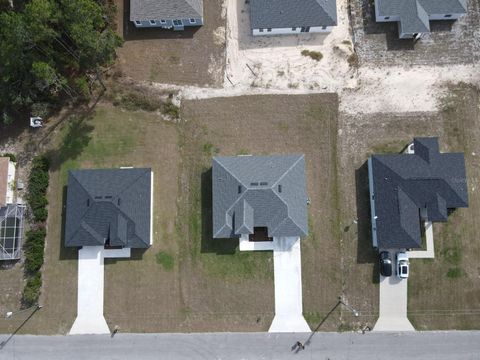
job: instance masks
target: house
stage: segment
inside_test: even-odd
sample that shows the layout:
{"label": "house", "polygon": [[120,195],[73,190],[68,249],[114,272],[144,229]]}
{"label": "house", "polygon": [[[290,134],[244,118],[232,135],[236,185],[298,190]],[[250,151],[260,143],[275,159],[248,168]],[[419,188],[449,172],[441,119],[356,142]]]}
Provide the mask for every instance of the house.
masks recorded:
{"label": "house", "polygon": [[203,0],[130,0],[130,19],[137,28],[149,28],[158,27],[166,29],[180,30],[184,30],[185,27],[200,26],[204,24],[203,13]]}
{"label": "house", "polygon": [[336,0],[250,0],[250,19],[253,36],[260,35],[291,34],[314,32],[330,32],[337,23]]}
{"label": "house", "polygon": [[9,157],[0,157],[0,260],[16,260],[20,258],[22,245],[25,205],[15,203],[14,198],[15,164],[11,161]]}
{"label": "house", "polygon": [[150,168],[122,168],[118,169],[73,170],[69,171],[66,206],[65,247],[103,246],[107,248],[147,248],[152,244],[153,204],[153,173]]}
{"label": "house", "polygon": [[421,221],[440,222],[448,221],[448,210],[468,206],[468,199],[465,164],[463,153],[439,153],[438,138],[415,138],[413,144],[413,153],[406,154],[372,155],[368,160],[368,170],[369,182],[373,247],[380,250],[420,248],[422,244],[421,235]]}
{"label": "house", "polygon": [[430,26],[429,22],[432,20],[454,20],[467,13],[467,0],[375,0],[375,13],[377,22],[398,22],[398,27],[399,37],[402,39],[417,37],[422,34],[430,31]]}
{"label": "house", "polygon": [[304,155],[274,155],[270,156],[218,156],[213,158],[212,175],[213,207],[213,238],[243,238],[249,241],[269,241],[277,237],[305,237],[308,233],[306,184]]}

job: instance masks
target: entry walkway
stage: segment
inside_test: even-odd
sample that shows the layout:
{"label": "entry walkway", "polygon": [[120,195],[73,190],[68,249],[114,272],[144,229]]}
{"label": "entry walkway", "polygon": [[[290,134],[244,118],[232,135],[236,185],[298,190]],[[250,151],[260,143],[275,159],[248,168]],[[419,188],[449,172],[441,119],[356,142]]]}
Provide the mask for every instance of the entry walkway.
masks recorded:
{"label": "entry walkway", "polygon": [[111,258],[130,257],[130,249],[109,250],[105,250],[103,246],[86,246],[79,250],[78,267],[78,282],[77,317],[71,329],[69,334],[106,334],[111,333],[109,329],[103,314],[104,300],[104,258]]}

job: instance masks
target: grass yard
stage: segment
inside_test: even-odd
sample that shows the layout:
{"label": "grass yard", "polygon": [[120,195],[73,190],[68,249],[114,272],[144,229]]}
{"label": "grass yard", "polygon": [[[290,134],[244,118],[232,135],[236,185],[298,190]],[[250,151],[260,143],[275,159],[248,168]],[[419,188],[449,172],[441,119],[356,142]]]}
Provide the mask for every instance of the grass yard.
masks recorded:
{"label": "grass yard", "polygon": [[[269,327],[274,311],[272,252],[241,253],[236,249],[238,241],[212,240],[211,226],[211,156],[218,155],[306,153],[308,194],[311,199],[309,210],[310,236],[302,241],[302,267],[304,298],[304,312],[314,328],[336,302],[336,298],[340,293],[339,241],[335,230],[337,219],[334,209],[337,198],[335,183],[336,129],[338,101],[336,95],[309,95],[305,96],[249,96],[184,102],[182,112],[183,119],[180,143],[183,155],[183,175],[180,181],[180,199],[179,216],[186,221],[178,224],[180,236],[179,243],[183,241],[185,269],[198,269],[187,273],[191,278],[191,286],[195,286],[195,292],[185,292],[184,301],[191,303],[192,312],[210,312],[216,307],[227,313],[216,321],[225,324],[221,330],[240,331],[244,330],[265,331]],[[339,328],[338,313],[334,313],[323,325],[322,330]],[[230,303],[218,300],[229,292]]]}
{"label": "grass yard", "polygon": [[[345,296],[355,308],[361,312],[360,322],[373,326],[378,316],[378,279],[377,256],[371,247],[370,214],[366,160],[371,153],[399,153],[416,136],[439,136],[441,151],[465,152],[471,206],[467,209],[458,209],[445,224],[434,223],[435,259],[416,259],[411,261],[411,275],[409,281],[409,318],[417,329],[461,329],[478,328],[480,317],[480,268],[477,264],[480,250],[480,244],[477,239],[480,198],[473,190],[477,186],[479,165],[476,155],[480,150],[479,130],[477,125],[480,118],[478,107],[478,91],[467,87],[452,90],[452,94],[446,101],[445,110],[439,113],[375,114],[352,116],[340,115],[339,160],[339,174],[342,199],[341,213],[343,268],[343,283]],[[355,319],[351,318],[351,327],[355,327]],[[358,219],[358,225],[354,223],[353,219]]]}
{"label": "grass yard", "polygon": [[114,0],[117,7],[117,31],[125,40],[124,46],[117,51],[119,59],[117,66],[118,73],[138,81],[147,81],[178,84],[208,86],[221,86],[223,82],[223,72],[225,64],[225,11],[220,0],[204,0],[204,25],[200,27],[186,27],[184,31],[176,31],[150,28],[138,29],[129,20],[130,0]]}

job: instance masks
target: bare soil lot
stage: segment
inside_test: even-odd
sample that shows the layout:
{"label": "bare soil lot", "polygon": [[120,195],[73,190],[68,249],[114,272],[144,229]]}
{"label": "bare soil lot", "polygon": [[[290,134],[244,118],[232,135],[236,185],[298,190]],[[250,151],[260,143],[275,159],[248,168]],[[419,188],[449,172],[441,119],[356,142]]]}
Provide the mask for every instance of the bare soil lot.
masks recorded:
{"label": "bare soil lot", "polygon": [[204,0],[204,16],[205,26],[187,28],[183,31],[164,30],[152,28],[137,29],[129,19],[129,0],[114,0],[117,7],[117,31],[125,40],[123,47],[118,50],[117,72],[138,81],[149,81],[185,85],[214,86],[222,86],[225,61],[225,15],[222,6],[222,0]]}
{"label": "bare soil lot", "polygon": [[[367,171],[365,162],[371,153],[399,152],[416,136],[439,136],[441,151],[465,152],[469,188],[470,204],[469,209],[460,209],[450,216],[446,224],[434,224],[435,260],[417,259],[411,261],[411,275],[409,281],[409,317],[417,329],[461,329],[478,328],[480,313],[480,269],[477,263],[480,250],[480,244],[477,240],[480,197],[476,189],[479,177],[478,154],[480,143],[477,123],[480,119],[478,107],[479,95],[478,90],[465,86],[453,91],[445,101],[444,110],[440,113],[377,114],[352,116],[341,114],[339,124],[339,174],[341,194],[341,223],[344,233],[342,246],[344,294],[357,307],[366,323],[373,324],[378,316],[378,274],[376,254],[371,248],[370,218]],[[354,223],[353,219],[358,219],[358,225]]]}
{"label": "bare soil lot", "polygon": [[421,40],[414,44],[412,40],[404,39],[398,39],[397,22],[379,23],[375,22],[374,2],[370,0],[351,0],[350,5],[350,19],[354,38],[355,48],[359,56],[361,64],[375,65],[379,66],[400,65],[410,66],[415,65],[437,65],[460,64],[472,64],[479,61],[480,53],[480,2],[476,0],[468,0],[468,14],[455,22],[447,21],[435,21],[430,23],[431,32],[424,35]]}

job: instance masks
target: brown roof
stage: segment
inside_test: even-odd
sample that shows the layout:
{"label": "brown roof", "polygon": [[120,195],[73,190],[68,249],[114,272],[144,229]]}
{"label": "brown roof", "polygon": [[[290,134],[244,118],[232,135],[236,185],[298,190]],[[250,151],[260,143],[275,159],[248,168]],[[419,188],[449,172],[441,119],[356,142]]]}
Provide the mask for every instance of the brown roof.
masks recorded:
{"label": "brown roof", "polygon": [[7,157],[0,157],[0,207],[6,205],[6,197],[8,182],[8,174],[9,160],[11,160]]}

